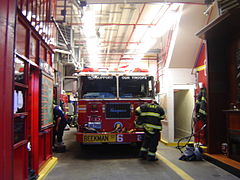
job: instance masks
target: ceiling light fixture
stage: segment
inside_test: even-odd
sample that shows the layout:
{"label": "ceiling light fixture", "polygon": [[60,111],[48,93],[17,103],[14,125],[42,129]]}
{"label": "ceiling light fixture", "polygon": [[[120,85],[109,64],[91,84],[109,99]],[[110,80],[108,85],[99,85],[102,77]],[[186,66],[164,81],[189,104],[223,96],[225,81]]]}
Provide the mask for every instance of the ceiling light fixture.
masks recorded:
{"label": "ceiling light fixture", "polygon": [[[148,28],[141,40],[141,44],[134,48],[137,50],[136,54],[137,54],[134,58],[134,59],[130,65],[131,69],[133,69],[137,66],[136,65],[140,66],[139,65],[140,60],[144,57],[144,54],[148,52],[157,41],[160,37],[164,36],[177,22],[177,21],[181,15],[181,12],[177,10],[179,10],[180,4],[176,4],[169,6],[171,7],[167,10],[165,6],[164,10],[165,8],[165,13],[161,15],[161,19],[159,19],[156,25],[157,26],[152,26]],[[159,10],[160,15],[163,11]],[[138,34],[135,36],[139,36]],[[175,7],[172,7],[170,6],[174,6]]]}
{"label": "ceiling light fixture", "polygon": [[99,40],[99,39],[96,32],[96,28],[95,23],[96,25],[95,18],[95,11],[89,6],[85,8],[84,9],[84,14],[82,18],[82,21],[84,25],[83,28],[83,32],[86,38],[86,42],[87,50],[89,56],[89,60],[90,66],[94,68],[98,67],[100,63],[99,60],[98,54],[100,53]]}

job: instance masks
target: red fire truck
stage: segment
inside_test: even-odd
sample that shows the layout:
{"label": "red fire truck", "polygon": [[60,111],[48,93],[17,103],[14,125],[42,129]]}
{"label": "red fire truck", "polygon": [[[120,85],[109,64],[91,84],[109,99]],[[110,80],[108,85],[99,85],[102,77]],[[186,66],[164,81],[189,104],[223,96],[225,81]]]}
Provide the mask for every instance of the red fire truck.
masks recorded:
{"label": "red fire truck", "polygon": [[76,134],[77,141],[84,144],[109,143],[113,144],[130,143],[139,143],[142,141],[144,133],[142,129],[136,129],[134,124],[135,116],[135,109],[140,105],[146,102],[150,102],[154,97],[154,83],[153,76],[150,76],[145,73],[119,74],[105,74],[97,72],[89,74],[89,72],[84,74],[80,72],[79,79],[80,87],[78,93],[79,93],[78,112],[78,130]]}

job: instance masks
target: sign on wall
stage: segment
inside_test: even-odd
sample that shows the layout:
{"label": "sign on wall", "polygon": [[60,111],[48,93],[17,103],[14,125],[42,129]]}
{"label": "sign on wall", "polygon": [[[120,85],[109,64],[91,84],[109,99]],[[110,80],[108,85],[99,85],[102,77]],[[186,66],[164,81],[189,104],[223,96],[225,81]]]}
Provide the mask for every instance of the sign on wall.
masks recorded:
{"label": "sign on wall", "polygon": [[46,73],[42,73],[41,84],[41,103],[40,126],[41,129],[44,129],[52,125],[53,123],[53,79],[51,78],[47,75],[44,74]]}

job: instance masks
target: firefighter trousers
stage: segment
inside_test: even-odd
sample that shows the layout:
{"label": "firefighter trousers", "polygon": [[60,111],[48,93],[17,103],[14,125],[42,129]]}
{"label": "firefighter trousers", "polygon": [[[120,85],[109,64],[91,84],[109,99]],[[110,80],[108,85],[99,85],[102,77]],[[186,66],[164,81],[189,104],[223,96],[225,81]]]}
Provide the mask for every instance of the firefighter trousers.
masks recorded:
{"label": "firefighter trousers", "polygon": [[61,143],[63,142],[63,138],[64,130],[66,126],[67,122],[66,124],[66,121],[61,119],[58,129],[58,131],[56,131],[56,126],[54,126],[53,131],[53,146],[55,143],[55,139],[57,136],[57,143]]}
{"label": "firefighter trousers", "polygon": [[147,149],[148,151],[148,153],[155,154],[155,153],[157,150],[158,143],[160,138],[160,133],[158,130],[153,133],[155,134],[152,134],[146,131],[145,132],[144,140],[142,145],[142,149]]}

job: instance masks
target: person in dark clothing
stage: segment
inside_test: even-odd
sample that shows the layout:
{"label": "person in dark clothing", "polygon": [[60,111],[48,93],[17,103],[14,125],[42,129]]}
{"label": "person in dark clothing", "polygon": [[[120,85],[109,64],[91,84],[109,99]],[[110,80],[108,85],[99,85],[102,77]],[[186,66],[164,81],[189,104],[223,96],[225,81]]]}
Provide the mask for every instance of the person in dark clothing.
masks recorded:
{"label": "person in dark clothing", "polygon": [[53,145],[55,145],[55,140],[57,136],[57,145],[62,145],[63,143],[63,138],[64,128],[65,128],[67,123],[64,112],[61,108],[60,106],[56,105],[54,105],[53,111],[54,119],[54,123],[53,140]]}
{"label": "person in dark clothing", "polygon": [[207,94],[206,89],[205,87],[201,87],[200,91],[198,94],[196,99],[195,110],[196,116],[195,114],[196,119],[195,124],[195,131],[197,132],[195,135],[196,140],[204,145],[208,144],[207,143],[207,133],[206,128],[207,122]]}
{"label": "person in dark clothing", "polygon": [[165,117],[165,113],[163,109],[156,101],[152,101],[151,103],[146,103],[136,108],[135,113],[137,117],[137,119],[135,123],[136,127],[143,128],[144,128],[145,133],[143,142],[140,151],[139,156],[144,159],[146,159],[149,161],[154,161],[158,160],[156,157],[156,153],[158,144],[160,137],[160,131],[162,128],[161,122]]}

